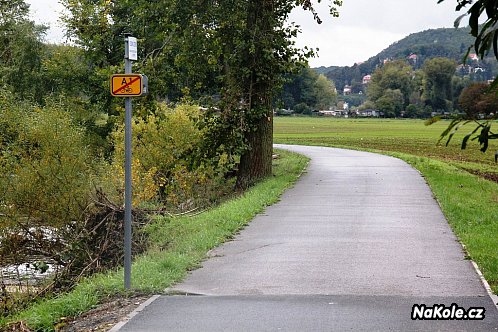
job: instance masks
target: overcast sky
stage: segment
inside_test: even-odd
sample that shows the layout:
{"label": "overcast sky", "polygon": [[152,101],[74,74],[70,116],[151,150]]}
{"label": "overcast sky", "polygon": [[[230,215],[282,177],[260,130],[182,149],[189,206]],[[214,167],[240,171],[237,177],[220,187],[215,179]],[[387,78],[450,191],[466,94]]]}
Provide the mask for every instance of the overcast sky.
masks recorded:
{"label": "overcast sky", "polygon": [[[340,9],[340,18],[333,18],[328,15],[327,0],[318,7],[323,24],[319,25],[314,22],[311,13],[296,9],[290,18],[302,27],[302,33],[298,40],[298,45],[319,48],[319,57],[310,61],[311,67],[338,65],[352,65],[356,62],[364,61],[380,52],[394,42],[399,40],[412,33],[422,31],[430,28],[453,27],[453,23],[459,13],[455,12],[456,0],[446,0],[441,4],[437,4],[437,0],[344,0],[344,4]],[[46,38],[51,42],[64,42],[64,35],[62,27],[58,20],[60,13],[63,9],[57,0],[25,0],[31,5],[32,17],[37,22],[52,26]]]}

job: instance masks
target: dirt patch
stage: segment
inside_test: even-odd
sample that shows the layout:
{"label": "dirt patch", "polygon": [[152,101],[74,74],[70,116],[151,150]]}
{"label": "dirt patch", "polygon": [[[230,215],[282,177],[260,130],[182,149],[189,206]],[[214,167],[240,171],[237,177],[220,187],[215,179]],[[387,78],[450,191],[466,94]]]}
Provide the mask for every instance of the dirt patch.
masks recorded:
{"label": "dirt patch", "polygon": [[97,307],[77,317],[73,318],[63,319],[58,325],[57,323],[56,331],[65,332],[101,332],[110,330],[113,326],[123,319],[140,305],[150,298],[150,295],[138,295],[130,297],[123,297],[110,299]]}
{"label": "dirt patch", "polygon": [[488,172],[484,172],[477,170],[465,169],[466,171],[470,173],[478,176],[485,179],[496,182],[498,183],[498,173]]}

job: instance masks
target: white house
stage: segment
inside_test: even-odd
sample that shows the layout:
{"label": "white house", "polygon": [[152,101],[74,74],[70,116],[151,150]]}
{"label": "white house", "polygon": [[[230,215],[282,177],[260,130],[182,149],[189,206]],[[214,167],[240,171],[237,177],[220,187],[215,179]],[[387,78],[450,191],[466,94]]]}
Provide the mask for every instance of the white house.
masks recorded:
{"label": "white house", "polygon": [[345,87],[344,85],[343,94],[344,95],[350,95],[352,92],[352,87],[348,85],[346,85]]}

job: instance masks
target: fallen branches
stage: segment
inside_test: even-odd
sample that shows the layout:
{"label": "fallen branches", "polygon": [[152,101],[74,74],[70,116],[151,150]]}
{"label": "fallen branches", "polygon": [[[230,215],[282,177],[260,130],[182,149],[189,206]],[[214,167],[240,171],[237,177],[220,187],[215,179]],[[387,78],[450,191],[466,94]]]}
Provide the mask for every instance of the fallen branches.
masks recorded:
{"label": "fallen branches", "polygon": [[[35,270],[45,268],[49,275],[40,288],[36,280],[29,280],[29,276],[17,274],[17,280],[10,280],[10,284],[20,284],[31,287],[36,296],[42,296],[48,292],[58,292],[69,289],[80,279],[91,274],[120,266],[123,260],[124,227],[123,222],[124,208],[113,203],[102,190],[97,190],[95,196],[84,210],[80,220],[70,222],[60,229],[29,226],[35,224],[40,225],[44,222],[40,220],[35,221],[29,218],[19,218],[10,230],[3,230],[0,245],[0,267],[11,266],[25,266]],[[148,223],[150,211],[135,209],[131,212],[133,216],[133,256],[146,251],[147,235],[140,229]],[[2,314],[7,315],[12,313],[18,305],[14,305],[14,301],[9,300],[8,291],[3,291],[2,296]]]}

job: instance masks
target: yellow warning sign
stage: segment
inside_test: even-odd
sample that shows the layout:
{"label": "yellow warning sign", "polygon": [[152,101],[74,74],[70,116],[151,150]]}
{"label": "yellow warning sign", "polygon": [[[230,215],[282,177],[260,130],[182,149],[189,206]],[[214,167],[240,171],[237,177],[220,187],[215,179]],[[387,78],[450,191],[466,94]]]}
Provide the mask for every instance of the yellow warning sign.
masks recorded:
{"label": "yellow warning sign", "polygon": [[118,97],[124,97],[141,96],[143,93],[143,88],[142,75],[138,74],[116,74],[111,76],[111,95]]}

